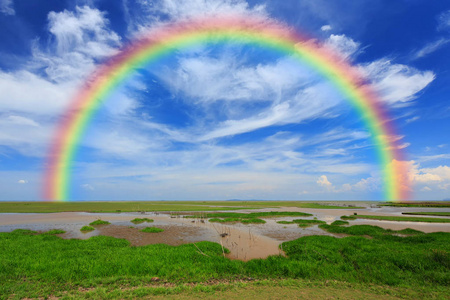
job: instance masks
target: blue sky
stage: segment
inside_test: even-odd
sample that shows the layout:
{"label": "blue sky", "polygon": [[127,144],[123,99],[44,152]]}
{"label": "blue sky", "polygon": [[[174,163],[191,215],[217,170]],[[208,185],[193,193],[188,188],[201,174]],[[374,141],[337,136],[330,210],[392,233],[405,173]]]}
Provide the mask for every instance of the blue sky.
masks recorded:
{"label": "blue sky", "polygon": [[[160,60],[139,68],[107,98],[82,138],[72,173],[71,198],[75,200],[210,200],[241,199],[317,200],[381,200],[383,196],[382,178],[371,137],[359,116],[333,85],[313,70],[288,56],[256,45],[231,43],[202,45],[177,50]],[[53,1],[0,0],[0,174],[0,200],[41,200],[46,157],[60,118],[85,79],[102,63],[147,30],[173,22],[207,15],[236,14],[253,15],[280,22],[332,48],[364,73],[382,98],[397,126],[399,143],[407,155],[414,199],[435,200],[450,198],[450,7],[449,1],[393,0],[330,1],[322,0],[247,1],[241,0],[131,0]]]}

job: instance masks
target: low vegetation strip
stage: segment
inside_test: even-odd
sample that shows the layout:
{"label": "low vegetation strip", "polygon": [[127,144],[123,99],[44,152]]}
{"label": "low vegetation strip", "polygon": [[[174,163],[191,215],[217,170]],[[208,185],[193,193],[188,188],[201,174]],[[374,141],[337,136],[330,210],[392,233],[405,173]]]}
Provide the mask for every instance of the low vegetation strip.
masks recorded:
{"label": "low vegetation strip", "polygon": [[[119,201],[89,202],[85,201],[81,202],[40,202],[35,201],[31,202],[0,202],[0,213],[43,213],[66,212],[96,212],[100,213],[113,212],[125,212],[158,211],[176,212],[187,211],[207,211],[226,210],[251,209],[290,207],[324,209],[347,209],[349,207],[333,205],[330,203],[315,203],[299,201]],[[363,207],[352,207],[352,209],[365,208]]]}
{"label": "low vegetation strip", "polygon": [[[338,238],[327,236],[309,236],[281,244],[286,256],[272,256],[266,259],[258,259],[245,262],[224,258],[221,245],[209,242],[182,245],[177,247],[160,244],[132,248],[127,240],[102,236],[96,236],[86,240],[69,239],[65,240],[53,235],[30,233],[26,231],[18,231],[11,233],[0,233],[0,295],[16,298],[34,298],[67,295],[67,291],[74,292],[102,287],[105,297],[112,291],[122,290],[127,287],[137,292],[132,297],[139,298],[138,291],[156,280],[163,284],[159,291],[163,294],[167,286],[180,287],[189,284],[216,281],[237,281],[249,278],[253,280],[274,279],[299,279],[318,282],[340,282],[344,284],[369,286],[376,285],[421,290],[423,297],[446,298],[450,284],[450,233],[415,234],[407,237],[396,236],[391,232],[374,234],[372,240],[358,235],[366,233],[367,230],[350,237]],[[342,230],[355,227],[346,227],[325,225]]]}
{"label": "low vegetation strip", "polygon": [[299,227],[307,227],[320,224],[326,224],[326,222],[325,221],[317,220],[312,220],[298,219],[294,219],[296,220],[288,221],[279,221],[276,223],[283,224],[298,224]]}
{"label": "low vegetation strip", "polygon": [[349,225],[349,222],[347,221],[337,220],[333,222],[330,224],[336,226]]}
{"label": "low vegetation strip", "polygon": [[289,217],[304,216],[304,217],[308,216],[312,216],[312,214],[300,212],[279,212],[273,211],[271,212],[266,212],[244,213],[227,212],[213,213],[204,213],[185,216],[187,218],[242,218],[240,219],[248,218],[248,219],[264,217],[266,218],[275,217]]}
{"label": "low vegetation strip", "polygon": [[397,221],[418,222],[441,223],[450,223],[450,219],[446,218],[439,218],[419,217],[411,217],[383,216],[363,215],[356,215],[353,217],[355,217],[359,219],[369,219],[378,220]]}
{"label": "low vegetation strip", "polygon": [[79,230],[82,232],[87,232],[95,230],[95,228],[91,226],[84,226]]}
{"label": "low vegetation strip", "polygon": [[413,201],[415,202],[387,202],[381,203],[378,205],[382,206],[386,206],[405,207],[450,207],[450,201],[421,201],[423,202],[417,201]]}
{"label": "low vegetation strip", "polygon": [[145,222],[150,223],[154,222],[154,220],[153,219],[145,218],[136,218],[130,221],[135,224],[140,224]]}
{"label": "low vegetation strip", "polygon": [[416,235],[423,234],[423,232],[412,229],[409,228],[397,231],[389,229],[385,229],[377,226],[365,225],[356,225],[345,227],[337,225],[332,225],[323,224],[318,227],[331,233],[341,233],[351,235],[367,236],[374,237],[378,237],[384,235]]}
{"label": "low vegetation strip", "polygon": [[209,222],[228,223],[235,223],[239,222],[245,224],[264,224],[267,222],[263,220],[256,218],[219,218],[213,218],[209,219]]}
{"label": "low vegetation strip", "polygon": [[450,216],[450,212],[402,212],[402,214],[407,215],[423,215],[440,216]]}

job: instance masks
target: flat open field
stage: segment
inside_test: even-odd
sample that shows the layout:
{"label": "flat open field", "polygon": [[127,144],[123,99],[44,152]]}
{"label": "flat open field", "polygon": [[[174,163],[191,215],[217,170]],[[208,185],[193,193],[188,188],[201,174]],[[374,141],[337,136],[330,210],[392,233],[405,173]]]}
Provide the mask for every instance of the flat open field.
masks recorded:
{"label": "flat open field", "polygon": [[[372,202],[333,202],[325,203],[249,201],[195,202],[145,202],[15,203],[0,203],[0,218],[0,299],[14,299],[44,297],[69,299],[86,298],[99,299],[164,297],[182,299],[202,298],[211,299],[263,298],[280,299],[290,298],[399,299],[447,299],[450,292],[450,225],[449,208],[380,206]],[[376,219],[354,219],[340,225],[329,225],[345,216],[361,216],[371,216]],[[443,222],[432,223],[422,221],[437,219],[428,213],[440,213]],[[404,212],[426,213],[406,221]],[[92,231],[79,231],[85,226],[92,226]]]}

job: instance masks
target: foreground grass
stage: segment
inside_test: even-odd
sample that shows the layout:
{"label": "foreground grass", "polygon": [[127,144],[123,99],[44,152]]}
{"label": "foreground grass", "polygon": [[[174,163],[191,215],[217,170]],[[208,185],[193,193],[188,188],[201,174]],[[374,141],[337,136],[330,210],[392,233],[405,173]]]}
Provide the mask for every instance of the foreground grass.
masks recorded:
{"label": "foreground grass", "polygon": [[450,216],[450,212],[402,212],[402,214],[407,215],[423,215],[440,216]]}
{"label": "foreground grass", "polygon": [[[127,240],[98,236],[85,240],[65,240],[53,235],[35,233],[21,230],[10,233],[0,233],[0,295],[6,298],[14,294],[14,298],[76,295],[80,291],[92,291],[92,298],[115,298],[141,298],[149,295],[171,293],[177,294],[186,291],[186,284],[200,284],[196,292],[215,290],[202,284],[213,282],[238,282],[250,278],[257,280],[272,279],[278,281],[286,279],[305,280],[300,282],[326,282],[335,281],[352,286],[386,286],[394,290],[420,291],[423,297],[445,298],[449,293],[450,273],[450,233],[423,234],[415,231],[408,232],[411,236],[401,237],[374,226],[359,227],[355,226],[348,227],[324,225],[341,230],[360,228],[359,232],[353,232],[354,236],[339,238],[327,236],[309,236],[283,243],[282,247],[288,257],[277,256],[245,262],[225,259],[222,255],[222,248],[218,243],[202,242],[174,247],[161,244],[132,248]],[[162,285],[153,289],[147,288],[154,283],[154,276]],[[370,233],[371,239],[359,236]],[[370,227],[374,227],[375,233],[368,232]]]}
{"label": "foreground grass", "polygon": [[363,215],[354,215],[356,216],[351,216],[360,219],[384,220],[393,221],[397,221],[418,222],[439,223],[450,223],[450,219],[446,218],[438,218],[418,217],[407,217],[387,216],[383,216]]}
{"label": "foreground grass", "polygon": [[[330,205],[325,202],[317,203],[298,201],[132,201],[110,201],[106,202],[0,202],[0,213],[40,213],[63,212],[128,212],[151,211],[205,211],[247,209],[270,208],[289,207],[325,209],[348,209],[348,207]],[[352,207],[352,209],[364,208],[362,207]]]}

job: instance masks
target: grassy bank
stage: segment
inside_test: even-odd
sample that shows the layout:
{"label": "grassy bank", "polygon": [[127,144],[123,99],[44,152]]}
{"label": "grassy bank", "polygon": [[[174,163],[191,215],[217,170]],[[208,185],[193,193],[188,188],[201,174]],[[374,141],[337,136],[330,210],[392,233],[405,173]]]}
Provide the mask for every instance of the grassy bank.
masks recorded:
{"label": "grassy bank", "polygon": [[381,206],[386,206],[405,207],[450,207],[450,201],[416,201],[412,202],[385,202],[378,204]]}
{"label": "grassy bank", "polygon": [[[348,209],[348,207],[328,205],[326,202],[320,203],[316,203],[297,201],[133,201],[111,201],[107,202],[102,202],[0,202],[0,213],[41,213],[64,212],[128,212],[151,211],[205,211],[247,209],[291,207],[326,209]],[[353,210],[361,207],[352,207]]]}
{"label": "grassy bank", "polygon": [[[186,284],[207,284],[213,282],[237,282],[251,278],[255,280],[272,279],[276,281],[291,279],[318,282],[336,281],[355,286],[388,286],[393,289],[420,290],[426,297],[437,296],[443,298],[449,292],[450,272],[450,233],[422,234],[418,232],[408,232],[412,236],[400,237],[390,232],[375,234],[370,239],[357,235],[366,234],[367,230],[345,238],[336,238],[328,236],[310,236],[284,243],[282,247],[288,257],[277,256],[245,262],[223,258],[220,244],[208,242],[202,242],[174,247],[162,244],[131,248],[128,241],[104,236],[96,236],[86,240],[65,240],[53,235],[16,231],[12,233],[0,233],[0,295],[8,296],[14,294],[14,298],[32,297],[63,296],[65,291],[71,293],[91,290],[101,299],[101,293],[109,291],[114,295],[127,292],[130,298],[138,298],[152,292],[147,287],[155,283],[162,285],[156,292],[165,293],[170,286],[175,294],[181,292]],[[326,225],[335,228],[353,228],[347,227]]]}
{"label": "grassy bank", "polygon": [[448,218],[442,218],[414,217],[410,217],[384,216],[362,215],[353,215],[355,216],[350,216],[360,219],[366,219],[379,220],[396,221],[417,222],[439,223],[450,223],[450,219]]}

